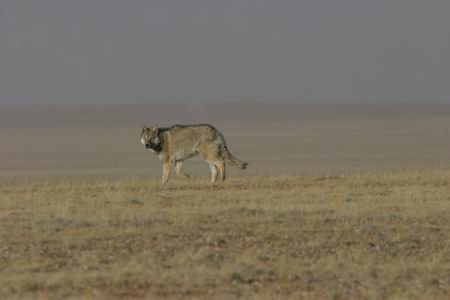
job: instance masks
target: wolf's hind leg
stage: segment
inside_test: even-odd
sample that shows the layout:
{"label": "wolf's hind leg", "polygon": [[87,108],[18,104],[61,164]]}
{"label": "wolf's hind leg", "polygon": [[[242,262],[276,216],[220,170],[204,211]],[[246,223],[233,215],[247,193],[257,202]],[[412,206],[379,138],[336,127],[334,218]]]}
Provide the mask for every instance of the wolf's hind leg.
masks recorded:
{"label": "wolf's hind leg", "polygon": [[198,149],[198,151],[202,159],[206,161],[209,165],[211,170],[212,175],[211,180],[212,183],[216,182],[217,180],[218,175],[220,174],[221,181],[222,180],[224,180],[225,172],[224,166],[224,162],[222,160],[219,156],[219,150],[218,146],[213,144],[208,144],[210,145],[205,145],[202,147]]}
{"label": "wolf's hind leg", "polygon": [[190,176],[182,171],[183,161],[175,161],[175,172],[177,176],[181,178],[188,179],[190,178]]}
{"label": "wolf's hind leg", "polygon": [[216,167],[214,163],[208,162],[211,170],[212,175],[211,179],[211,183],[215,183],[217,181],[217,177],[218,173]]}
{"label": "wolf's hind leg", "polygon": [[225,181],[226,177],[226,166],[224,161],[220,159],[218,159],[215,163],[215,165],[219,172],[220,179],[221,181]]}

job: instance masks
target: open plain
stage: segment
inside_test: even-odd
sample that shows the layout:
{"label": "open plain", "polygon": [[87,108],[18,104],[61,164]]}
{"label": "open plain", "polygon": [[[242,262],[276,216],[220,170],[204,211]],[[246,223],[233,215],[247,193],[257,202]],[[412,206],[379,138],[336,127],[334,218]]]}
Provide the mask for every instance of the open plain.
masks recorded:
{"label": "open plain", "polygon": [[[123,299],[146,298],[187,299],[448,299],[450,290],[450,104],[395,105],[309,104],[225,104],[89,106],[60,107],[52,106],[18,107],[0,107],[0,299]],[[209,122],[224,133],[232,153],[251,164],[246,171],[229,169],[229,180],[223,184],[209,185],[209,167],[196,159],[185,163],[185,170],[193,176],[190,181],[173,178],[162,188],[159,183],[161,165],[157,157],[142,148],[138,140],[140,123],[166,125],[181,123]]]}

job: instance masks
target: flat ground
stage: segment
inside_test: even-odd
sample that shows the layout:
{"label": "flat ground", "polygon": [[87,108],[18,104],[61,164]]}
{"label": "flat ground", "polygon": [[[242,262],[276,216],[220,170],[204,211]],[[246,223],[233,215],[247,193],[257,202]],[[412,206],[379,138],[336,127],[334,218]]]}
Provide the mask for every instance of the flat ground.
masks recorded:
{"label": "flat ground", "polygon": [[[245,174],[260,175],[279,173],[300,174],[324,171],[343,171],[400,168],[414,169],[441,166],[450,166],[450,104],[435,105],[333,105],[329,104],[315,105],[272,104],[182,105],[159,104],[138,106],[74,107],[0,107],[0,178],[41,178],[50,175],[63,176],[70,175],[117,178],[125,176],[160,176],[161,164],[158,158],[143,148],[139,141],[141,123],[168,126],[179,123],[211,123],[223,132],[231,151],[237,156],[250,162],[250,167]],[[202,177],[208,176],[209,165],[190,159],[185,165],[188,171]]]}
{"label": "flat ground", "polygon": [[[0,107],[0,295],[0,299],[126,299],[135,298],[266,299],[283,298],[300,299],[448,299],[450,295],[450,104],[416,105],[293,105],[240,103],[219,105],[160,105],[88,107]],[[209,185],[209,166],[197,160],[189,161],[184,166],[193,179],[188,182],[172,178],[164,188],[159,187],[160,161],[139,144],[138,137],[141,123],[167,125],[209,121],[224,133],[232,153],[251,164],[246,171],[229,169],[229,180],[224,184]]]}
{"label": "flat ground", "polygon": [[157,183],[142,179],[46,181],[3,184],[0,205],[0,295],[2,299],[57,299],[78,298],[87,299],[172,298],[231,299],[241,297],[247,299],[305,298],[318,299],[448,299],[450,286],[450,171],[436,170],[425,172],[368,173],[356,175],[276,176],[234,178],[224,185],[210,185],[206,180],[189,182],[173,181],[162,190]]}

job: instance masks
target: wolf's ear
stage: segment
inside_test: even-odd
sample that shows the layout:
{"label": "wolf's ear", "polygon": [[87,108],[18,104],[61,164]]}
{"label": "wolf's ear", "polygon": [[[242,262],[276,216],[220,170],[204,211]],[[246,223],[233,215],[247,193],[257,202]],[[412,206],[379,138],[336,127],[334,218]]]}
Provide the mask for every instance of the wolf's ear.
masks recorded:
{"label": "wolf's ear", "polygon": [[159,132],[159,128],[158,125],[155,124],[155,125],[151,127],[154,133],[157,134]]}

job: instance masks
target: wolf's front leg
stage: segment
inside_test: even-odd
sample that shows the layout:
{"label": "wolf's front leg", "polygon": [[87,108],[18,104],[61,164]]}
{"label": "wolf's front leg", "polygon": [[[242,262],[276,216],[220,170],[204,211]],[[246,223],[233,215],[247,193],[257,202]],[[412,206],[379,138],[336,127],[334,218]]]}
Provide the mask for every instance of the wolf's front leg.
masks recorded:
{"label": "wolf's front leg", "polygon": [[170,161],[169,159],[165,159],[164,161],[163,159],[162,177],[162,184],[165,184],[167,181],[169,176],[170,170]]}
{"label": "wolf's front leg", "polygon": [[183,161],[175,161],[175,171],[177,175],[178,176],[185,179],[189,179],[190,177],[190,176],[182,171]]}

